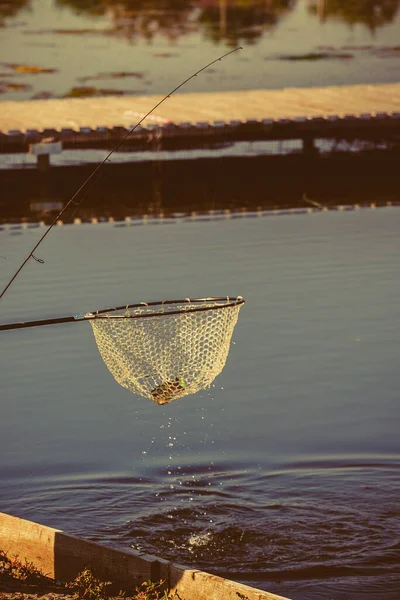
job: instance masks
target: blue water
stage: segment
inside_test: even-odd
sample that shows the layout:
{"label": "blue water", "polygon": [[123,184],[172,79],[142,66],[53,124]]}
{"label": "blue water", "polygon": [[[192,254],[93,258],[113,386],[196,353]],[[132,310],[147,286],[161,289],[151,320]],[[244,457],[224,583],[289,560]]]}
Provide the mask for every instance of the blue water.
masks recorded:
{"label": "blue water", "polygon": [[[158,226],[115,227],[112,223],[56,227],[36,253],[45,263],[30,262],[3,299],[1,322],[68,315],[126,303],[184,297],[242,295],[247,301],[240,314],[226,367],[211,389],[161,407],[118,386],[99,357],[90,326],[83,323],[1,332],[0,510],[126,549],[131,547],[223,575],[297,600],[320,599],[397,599],[400,595],[399,444],[399,249],[400,211],[397,207],[203,222],[182,221]],[[0,284],[5,283],[39,237],[39,229],[0,231]]]}

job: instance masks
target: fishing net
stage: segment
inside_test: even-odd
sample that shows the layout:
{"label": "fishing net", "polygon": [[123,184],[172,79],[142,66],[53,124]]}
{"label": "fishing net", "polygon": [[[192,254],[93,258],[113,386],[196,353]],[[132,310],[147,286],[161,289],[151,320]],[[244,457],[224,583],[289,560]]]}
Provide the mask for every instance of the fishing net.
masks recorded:
{"label": "fishing net", "polygon": [[232,334],[237,321],[240,308],[245,301],[241,298],[228,298],[189,299],[129,306],[123,309],[110,309],[94,314],[85,315],[91,324],[99,351],[107,367],[119,384],[137,394],[148,398],[159,404],[165,404],[171,401],[207,388],[224,367],[229,351]]}

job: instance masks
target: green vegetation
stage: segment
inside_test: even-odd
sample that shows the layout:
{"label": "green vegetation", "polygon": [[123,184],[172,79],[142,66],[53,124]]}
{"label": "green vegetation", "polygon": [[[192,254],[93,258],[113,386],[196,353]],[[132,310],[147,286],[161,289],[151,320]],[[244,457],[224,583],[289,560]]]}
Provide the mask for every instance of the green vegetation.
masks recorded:
{"label": "green vegetation", "polygon": [[11,559],[6,555],[6,553],[0,550],[0,582],[6,579],[13,579],[29,584],[40,584],[49,583],[51,580],[44,575],[41,571],[34,566],[34,564],[28,561],[23,562],[18,559],[18,556]]}
{"label": "green vegetation", "polygon": [[[0,589],[9,589],[18,593],[30,588],[25,587],[35,585],[35,593],[40,595],[50,592],[59,594],[64,593],[70,596],[71,592],[76,599],[93,600],[183,600],[176,592],[173,597],[169,596],[166,590],[164,581],[155,582],[147,581],[134,588],[130,594],[118,589],[112,581],[104,581],[96,577],[90,569],[86,568],[72,581],[65,584],[57,582],[44,575],[42,571],[36,568],[34,564],[28,561],[23,562],[16,556],[10,558],[5,552],[0,550]],[[0,599],[3,597],[0,591]]]}

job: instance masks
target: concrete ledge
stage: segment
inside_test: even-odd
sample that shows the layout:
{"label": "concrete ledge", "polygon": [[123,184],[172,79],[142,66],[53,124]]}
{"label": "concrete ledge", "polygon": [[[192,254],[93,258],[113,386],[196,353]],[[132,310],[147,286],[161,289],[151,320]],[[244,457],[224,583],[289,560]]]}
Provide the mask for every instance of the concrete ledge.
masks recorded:
{"label": "concrete ledge", "polygon": [[80,539],[55,529],[0,512],[0,548],[10,556],[18,555],[19,559],[30,561],[47,575],[57,580],[69,581],[85,568],[89,567],[102,579],[111,580],[129,591],[142,582],[150,579],[154,581],[167,580],[169,589],[172,594],[176,591],[184,600],[237,600],[240,593],[249,600],[288,600],[283,597],[260,590],[200,571],[174,564],[162,559],[134,551],[124,552],[112,549],[100,544]]}

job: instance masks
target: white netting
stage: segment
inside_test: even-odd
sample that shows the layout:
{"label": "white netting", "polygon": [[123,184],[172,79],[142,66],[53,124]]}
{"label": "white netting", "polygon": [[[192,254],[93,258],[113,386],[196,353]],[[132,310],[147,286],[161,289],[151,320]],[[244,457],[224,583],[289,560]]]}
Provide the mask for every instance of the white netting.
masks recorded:
{"label": "white netting", "polygon": [[[109,312],[90,320],[99,351],[107,367],[119,384],[137,394],[148,398],[160,404],[164,404],[176,399],[209,387],[217,375],[223,370],[228,354],[232,335],[243,299],[207,299],[158,304],[154,306],[142,305]],[[139,318],[127,318],[138,315]]]}

